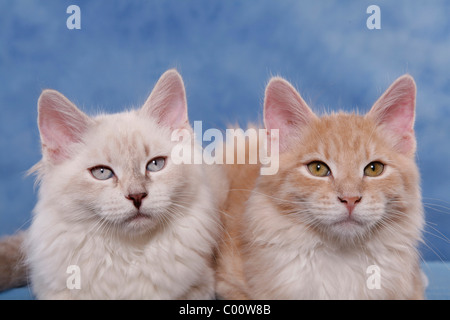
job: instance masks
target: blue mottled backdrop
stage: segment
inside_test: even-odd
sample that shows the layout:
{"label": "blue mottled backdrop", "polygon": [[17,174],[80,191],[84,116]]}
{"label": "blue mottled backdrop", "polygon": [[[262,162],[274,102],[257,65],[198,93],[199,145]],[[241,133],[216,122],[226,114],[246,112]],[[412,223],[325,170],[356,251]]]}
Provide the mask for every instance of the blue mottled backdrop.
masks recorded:
{"label": "blue mottled backdrop", "polygon": [[[271,75],[280,75],[291,81],[316,110],[358,110],[365,112],[390,84],[401,74],[410,73],[416,80],[418,86],[416,127],[418,142],[418,162],[421,170],[427,225],[422,253],[424,260],[450,260],[450,1],[394,1],[206,0],[134,0],[128,1],[0,0],[0,236],[28,226],[36,199],[33,177],[25,177],[25,172],[40,159],[39,136],[36,123],[37,112],[36,103],[42,88],[53,88],[63,93],[89,114],[99,111],[114,112],[142,104],[160,75],[167,69],[176,67],[182,74],[186,84],[190,121],[203,120],[203,128],[224,128],[229,124],[261,120],[264,87]],[[365,24],[370,15],[366,11],[370,4],[377,4],[381,11],[381,30],[369,30]],[[68,30],[66,22],[70,15],[65,10],[74,3],[81,9],[81,29]]]}

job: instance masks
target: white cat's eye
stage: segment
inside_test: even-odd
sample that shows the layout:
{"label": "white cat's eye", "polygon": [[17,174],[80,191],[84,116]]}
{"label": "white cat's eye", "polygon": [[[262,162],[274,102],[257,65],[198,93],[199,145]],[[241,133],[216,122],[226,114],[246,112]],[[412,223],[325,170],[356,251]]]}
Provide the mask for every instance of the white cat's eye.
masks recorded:
{"label": "white cat's eye", "polygon": [[113,177],[114,175],[113,171],[109,168],[104,166],[98,166],[90,169],[90,171],[93,177],[99,180],[107,180]]}
{"label": "white cat's eye", "polygon": [[164,157],[156,157],[148,162],[146,169],[151,172],[155,172],[159,171],[164,168],[166,158]]}
{"label": "white cat's eye", "polygon": [[331,170],[329,168],[324,162],[318,161],[313,161],[307,165],[309,172],[313,175],[319,177],[325,177],[330,175],[331,174]]}
{"label": "white cat's eye", "polygon": [[382,162],[374,161],[376,162],[372,162],[367,165],[364,170],[364,174],[365,176],[374,177],[378,176],[382,174],[384,170],[384,164],[380,163]]}

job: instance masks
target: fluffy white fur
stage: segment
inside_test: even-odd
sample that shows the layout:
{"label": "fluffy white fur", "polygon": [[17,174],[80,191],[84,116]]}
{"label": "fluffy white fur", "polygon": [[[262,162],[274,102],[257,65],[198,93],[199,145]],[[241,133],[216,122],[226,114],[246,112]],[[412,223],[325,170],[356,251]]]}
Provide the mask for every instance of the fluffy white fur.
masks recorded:
{"label": "fluffy white fur", "polygon": [[[171,133],[178,128],[191,130],[188,123],[183,83],[178,73],[172,69],[162,76],[145,105],[140,109],[112,115],[102,115],[92,118],[86,116],[59,93],[45,90],[39,102],[39,121],[44,158],[36,167],[40,182],[39,199],[34,211],[35,215],[25,243],[33,291],[39,299],[209,299],[214,297],[213,256],[220,227],[218,209],[226,194],[225,180],[217,167],[197,165],[176,165],[171,162],[170,153],[176,142],[171,142]],[[102,181],[94,178],[88,169],[100,165],[109,166],[114,172],[114,178]],[[71,265],[79,266],[81,289],[70,289],[67,285]],[[165,168],[157,172],[146,172],[146,164],[157,156],[166,156]],[[138,212],[146,218],[134,218],[138,211],[127,195],[142,192],[149,194],[143,200]],[[71,130],[71,124],[76,123],[81,130]]]}

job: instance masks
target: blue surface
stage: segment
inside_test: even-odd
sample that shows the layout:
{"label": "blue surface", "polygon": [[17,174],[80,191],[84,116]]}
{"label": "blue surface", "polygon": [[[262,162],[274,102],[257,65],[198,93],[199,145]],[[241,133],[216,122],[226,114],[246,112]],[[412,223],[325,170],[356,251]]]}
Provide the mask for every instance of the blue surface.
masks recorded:
{"label": "blue surface", "polygon": [[446,263],[434,261],[432,262],[425,262],[422,266],[423,271],[427,276],[429,283],[426,292],[426,298],[429,300],[450,300],[450,263]]}
{"label": "blue surface", "polygon": [[[0,236],[28,227],[36,197],[33,178],[24,176],[26,171],[40,159],[39,136],[36,123],[36,101],[42,89],[51,88],[61,91],[88,113],[115,112],[142,104],[156,81],[165,70],[176,67],[182,74],[186,84],[190,121],[203,120],[203,128],[224,128],[229,124],[261,120],[264,88],[271,75],[280,75],[291,81],[316,110],[358,110],[365,112],[397,76],[409,72],[415,79],[418,87],[416,125],[418,144],[418,162],[421,173],[427,225],[421,254],[426,261],[450,261],[450,165],[450,53],[450,2],[443,0],[428,2],[418,0],[376,1],[381,10],[381,30],[368,30],[366,9],[374,1],[228,0],[139,0],[83,1],[61,0],[0,0]],[[66,28],[67,7],[75,3],[81,8],[81,30],[70,30]]]}
{"label": "blue surface", "polygon": [[[427,262],[423,263],[422,268],[428,279],[428,286],[426,290],[426,300],[450,300],[450,263],[438,262],[434,261],[432,262]],[[34,299],[30,289],[28,287],[24,287],[0,293],[0,300],[30,300]]]}
{"label": "blue surface", "polygon": [[3,292],[0,293],[0,300],[33,300],[35,299],[29,287],[21,287],[23,288],[18,288]]}

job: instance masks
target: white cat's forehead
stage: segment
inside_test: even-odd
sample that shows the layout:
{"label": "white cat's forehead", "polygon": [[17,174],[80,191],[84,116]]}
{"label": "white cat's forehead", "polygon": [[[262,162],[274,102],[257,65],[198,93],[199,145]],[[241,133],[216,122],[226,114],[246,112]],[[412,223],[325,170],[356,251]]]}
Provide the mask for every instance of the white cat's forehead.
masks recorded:
{"label": "white cat's forehead", "polygon": [[119,155],[129,157],[150,157],[158,154],[167,152],[170,145],[170,133],[168,129],[159,126],[153,119],[140,117],[134,112],[99,116],[95,118],[96,122],[95,126],[86,138],[86,144],[91,148],[95,149],[108,157],[116,157]]}

